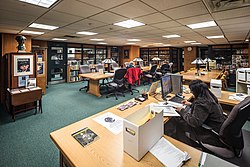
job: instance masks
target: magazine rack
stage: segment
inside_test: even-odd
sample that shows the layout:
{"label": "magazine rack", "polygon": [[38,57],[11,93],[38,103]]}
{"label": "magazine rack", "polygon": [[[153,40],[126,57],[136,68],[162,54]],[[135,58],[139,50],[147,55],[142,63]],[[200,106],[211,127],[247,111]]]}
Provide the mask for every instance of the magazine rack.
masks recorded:
{"label": "magazine rack", "polygon": [[[36,78],[37,74],[36,73],[36,57],[35,55],[31,53],[22,52],[20,53],[10,53],[5,55],[4,58],[4,65],[5,63],[4,72],[4,78],[6,78],[4,85],[5,93],[5,104],[6,108],[12,115],[13,120],[15,120],[15,114],[24,111],[35,108],[37,112],[37,107],[39,107],[39,111],[43,112],[42,111],[41,105],[42,93],[42,89],[38,87],[33,88],[31,89],[25,88],[26,77],[27,78]],[[39,103],[36,102],[39,101]]]}

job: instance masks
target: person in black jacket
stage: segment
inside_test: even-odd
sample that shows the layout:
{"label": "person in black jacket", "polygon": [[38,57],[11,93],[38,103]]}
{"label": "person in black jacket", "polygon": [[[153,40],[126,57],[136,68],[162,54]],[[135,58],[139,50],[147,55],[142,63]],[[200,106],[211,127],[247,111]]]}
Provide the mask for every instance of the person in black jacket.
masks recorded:
{"label": "person in black jacket", "polygon": [[[186,100],[183,100],[182,103],[186,105],[191,107],[191,110],[189,111],[182,108],[176,108],[176,110],[182,117],[172,117],[164,126],[164,133],[186,143],[191,145],[195,143],[191,141],[195,140],[214,145],[219,147],[221,142],[217,141],[215,137],[207,131],[202,128],[202,124],[205,124],[213,128],[217,132],[219,132],[220,128],[223,123],[225,119],[222,108],[214,94],[209,90],[207,85],[200,80],[195,80],[190,83],[189,87],[191,91],[194,96],[194,100],[192,104]],[[193,140],[189,140],[192,138]]]}

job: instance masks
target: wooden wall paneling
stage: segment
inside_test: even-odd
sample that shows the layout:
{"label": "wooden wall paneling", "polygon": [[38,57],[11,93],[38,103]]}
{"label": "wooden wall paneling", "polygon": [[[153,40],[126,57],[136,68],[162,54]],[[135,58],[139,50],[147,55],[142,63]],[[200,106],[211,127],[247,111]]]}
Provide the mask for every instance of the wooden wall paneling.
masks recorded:
{"label": "wooden wall paneling", "polygon": [[190,51],[187,50],[188,47],[184,47],[184,71],[185,71],[193,67],[196,67],[196,65],[192,65],[191,63],[195,58],[196,60],[197,54],[197,48],[196,46],[192,46],[192,50]]}
{"label": "wooden wall paneling", "polygon": [[[139,46],[123,46],[123,50],[121,62],[121,65],[124,65],[124,62],[129,62],[133,60],[134,58],[139,57],[140,57],[140,50]],[[129,57],[128,59],[124,59],[124,50],[129,50]]]}

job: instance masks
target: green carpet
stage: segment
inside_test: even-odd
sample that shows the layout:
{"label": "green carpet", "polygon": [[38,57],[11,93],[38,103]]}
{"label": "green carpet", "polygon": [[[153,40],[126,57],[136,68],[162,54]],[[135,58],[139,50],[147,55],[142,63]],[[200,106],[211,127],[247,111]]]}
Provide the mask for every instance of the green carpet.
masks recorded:
{"label": "green carpet", "polygon": [[[85,90],[78,91],[82,84],[80,83],[73,83],[67,84],[67,83],[55,85],[50,85],[47,90],[47,94],[43,96],[43,114],[38,114],[34,115],[34,110],[22,113],[17,115],[16,122],[13,122],[10,115],[4,111],[2,106],[0,113],[0,131],[1,135],[0,140],[0,167],[54,167],[59,166],[59,153],[57,148],[50,138],[49,135],[51,132],[92,115],[139,95],[137,92],[133,95],[126,93],[125,97],[119,96],[117,101],[113,96],[107,98],[103,96],[99,98],[86,93]],[[138,90],[147,89],[150,86],[140,86]]]}
{"label": "green carpet", "polygon": [[[71,84],[64,83],[64,84],[52,85],[51,84],[47,90],[47,94],[43,96],[43,114],[36,114],[35,116],[33,110],[17,115],[16,122],[13,122],[10,115],[4,111],[2,106],[0,113],[0,131],[1,135],[0,140],[0,167],[54,167],[59,166],[59,152],[57,148],[48,135],[53,131],[97,113],[138,95],[138,92],[131,96],[130,93],[126,93],[126,97],[119,96],[117,101],[113,96],[109,98],[105,98],[105,96],[99,98],[92,95],[87,94],[84,90],[80,92],[78,90],[82,85],[82,83],[69,83]],[[141,86],[137,89],[144,89],[148,90],[149,86]],[[247,124],[243,127],[249,130],[250,128],[250,123],[245,123]]]}

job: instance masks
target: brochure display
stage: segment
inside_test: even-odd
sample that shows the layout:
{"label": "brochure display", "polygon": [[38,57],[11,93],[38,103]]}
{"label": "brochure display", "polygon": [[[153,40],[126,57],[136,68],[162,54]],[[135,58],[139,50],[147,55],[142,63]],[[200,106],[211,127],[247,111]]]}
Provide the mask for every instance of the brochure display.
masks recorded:
{"label": "brochure display", "polygon": [[87,127],[86,127],[82,129],[72,134],[72,135],[82,146],[86,147],[86,146],[94,141],[97,141],[95,140],[99,139],[98,135],[90,129]]}

